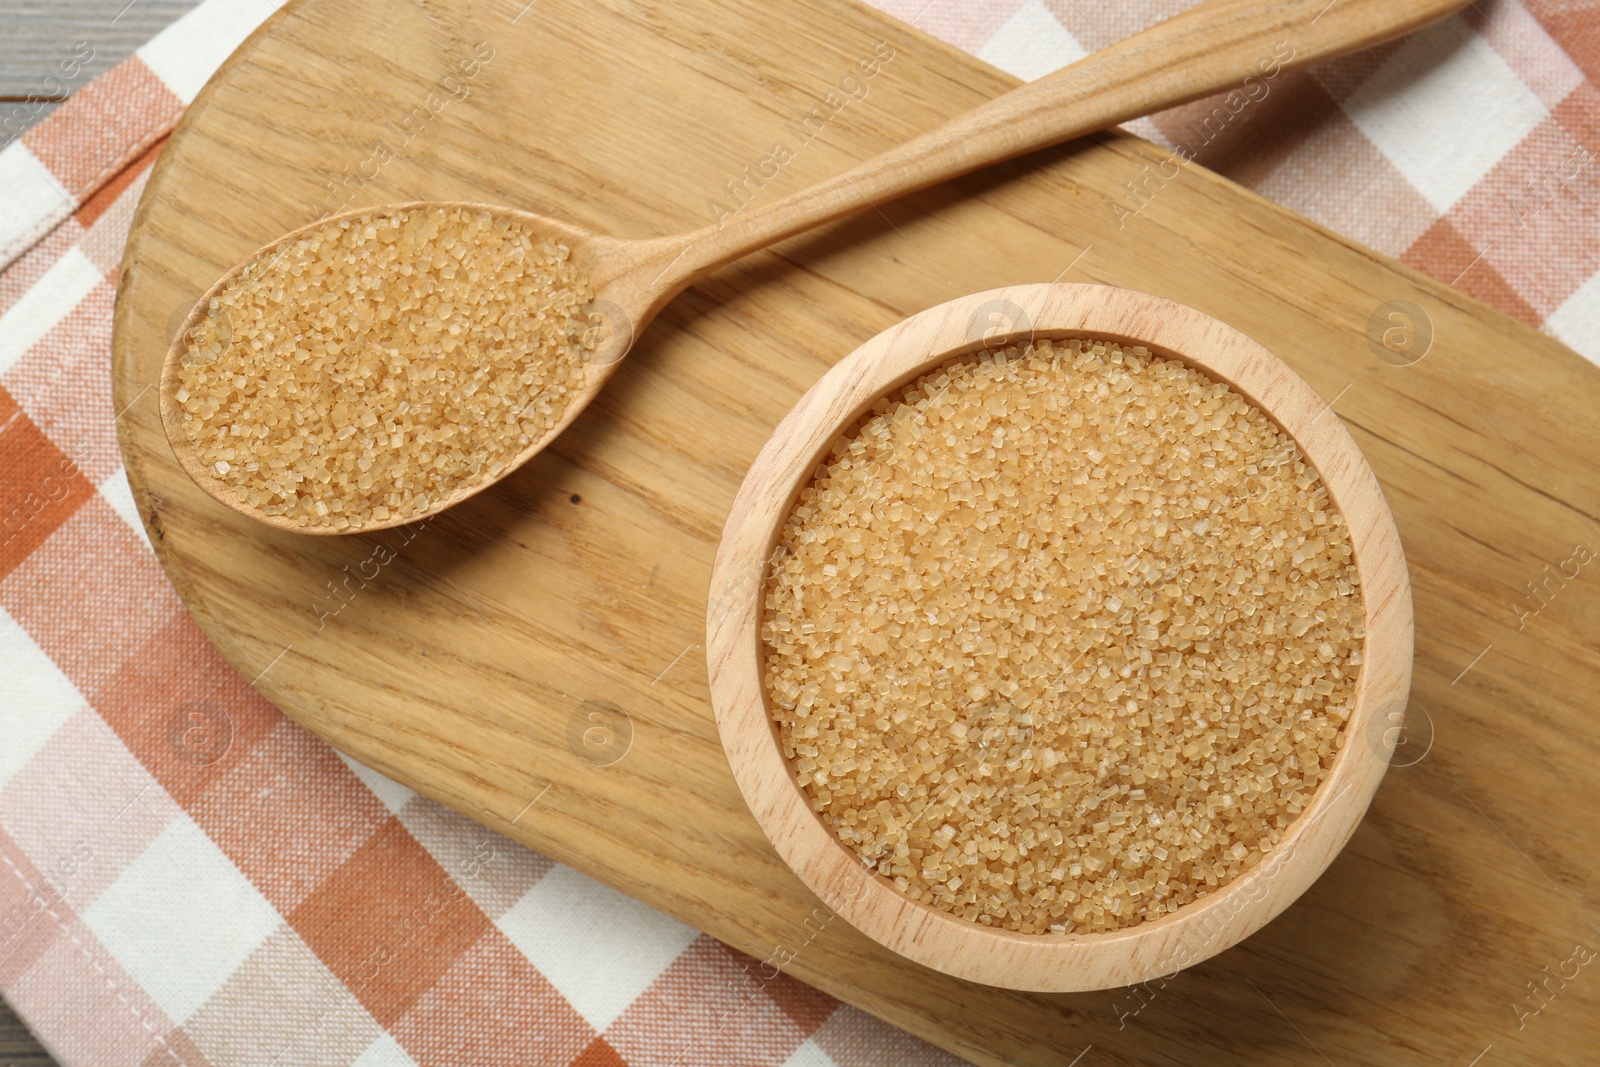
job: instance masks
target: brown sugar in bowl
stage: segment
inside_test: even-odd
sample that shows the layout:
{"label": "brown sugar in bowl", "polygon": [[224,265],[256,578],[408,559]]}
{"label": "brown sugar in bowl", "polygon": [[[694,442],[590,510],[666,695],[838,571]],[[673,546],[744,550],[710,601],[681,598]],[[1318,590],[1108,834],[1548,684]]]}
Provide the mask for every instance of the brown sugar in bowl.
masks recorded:
{"label": "brown sugar in bowl", "polygon": [[[824,376],[784,419],[754,462],[730,511],[712,575],[707,644],[712,699],[723,747],[746,802],[781,856],[823,903],[868,936],[908,959],[963,979],[1018,989],[1065,992],[1117,987],[1176,972],[1237,943],[1288,907],[1332,861],[1357,826],[1386,768],[1411,677],[1412,617],[1409,585],[1397,531],[1376,479],[1346,429],[1312,388],[1263,346],[1212,317],[1160,297],[1107,286],[1039,283],[974,294],[924,311],[873,337]],[[766,683],[766,650],[762,635],[771,558],[797,501],[839,439],[873,411],[874,404],[957,358],[1004,346],[1070,339],[1113,342],[1191,367],[1242,396],[1292,441],[1344,522],[1365,625],[1358,644],[1361,655],[1340,746],[1308,802],[1260,861],[1201,896],[1159,917],[1101,932],[1027,933],[975,921],[909,896],[863,860],[816,811],[784,749]]]}

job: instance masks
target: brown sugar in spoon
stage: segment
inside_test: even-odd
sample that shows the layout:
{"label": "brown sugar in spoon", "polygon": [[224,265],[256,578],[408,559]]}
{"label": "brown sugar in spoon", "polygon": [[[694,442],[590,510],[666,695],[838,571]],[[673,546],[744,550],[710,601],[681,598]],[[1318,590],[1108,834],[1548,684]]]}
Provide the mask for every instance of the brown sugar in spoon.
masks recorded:
{"label": "brown sugar in spoon", "polygon": [[1394,38],[1459,9],[1466,0],[1207,0],[1172,19],[1009,92],[815,186],[685,235],[636,240],[589,233],[555,219],[509,208],[449,202],[425,202],[364,209],[320,220],[273,242],[230,271],[200,299],[164,360],[160,384],[162,421],[177,458],[196,483],[225,505],[277,528],[321,534],[375,530],[425,518],[478,492],[536,455],[585,408],[653,317],[681,290],[716,268],[795,234],[995,163],[1197,98]]}

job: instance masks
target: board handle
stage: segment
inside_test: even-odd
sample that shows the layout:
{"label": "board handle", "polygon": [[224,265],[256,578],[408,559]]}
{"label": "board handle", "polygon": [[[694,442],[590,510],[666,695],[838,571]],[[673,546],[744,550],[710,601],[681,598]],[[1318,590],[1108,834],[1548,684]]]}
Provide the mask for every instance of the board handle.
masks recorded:
{"label": "board handle", "polygon": [[1353,52],[1408,33],[1464,7],[1468,0],[1205,0],[1197,6],[1037,80],[1017,88],[842,173],[764,207],[687,234],[674,271],[681,286],[722,265],[794,234],[987,166],[1232,87],[1258,98],[1277,73]]}

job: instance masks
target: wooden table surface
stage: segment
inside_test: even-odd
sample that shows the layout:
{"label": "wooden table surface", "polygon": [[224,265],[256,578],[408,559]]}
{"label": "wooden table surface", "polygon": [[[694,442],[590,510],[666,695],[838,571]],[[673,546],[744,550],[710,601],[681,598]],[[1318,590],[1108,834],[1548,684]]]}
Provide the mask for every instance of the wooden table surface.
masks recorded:
{"label": "wooden table surface", "polygon": [[[191,0],[0,0],[0,148],[9,143],[91,80],[122,60],[199,2]],[[61,77],[62,62],[77,69],[71,78]]]}
{"label": "wooden table surface", "polygon": [[[196,4],[195,0],[61,0],[5,0],[0,3],[0,148],[5,146],[97,76],[119,62]],[[0,999],[0,1067],[56,1067],[55,1061],[39,1046],[4,1001]],[[61,78],[59,63],[85,56],[72,79]]]}

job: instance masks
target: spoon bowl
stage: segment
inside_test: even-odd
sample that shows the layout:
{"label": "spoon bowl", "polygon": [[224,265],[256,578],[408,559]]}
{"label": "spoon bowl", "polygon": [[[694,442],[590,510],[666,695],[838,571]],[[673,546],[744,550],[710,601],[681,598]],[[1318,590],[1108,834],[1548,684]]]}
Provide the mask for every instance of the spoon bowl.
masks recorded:
{"label": "spoon bowl", "polygon": [[[191,346],[212,318],[211,303],[255,264],[277,261],[300,239],[341,221],[383,217],[419,209],[459,209],[517,220],[526,229],[568,249],[572,266],[587,278],[595,294],[589,309],[601,319],[585,335],[581,382],[571,391],[561,415],[539,438],[529,443],[505,466],[504,473],[516,469],[539,452],[577,417],[614,371],[640,331],[677,292],[639,283],[642,277],[671,256],[651,255],[651,244],[672,248],[672,242],[628,242],[588,232],[558,219],[510,208],[456,201],[420,201],[347,211],[326,217],[281,236],[233,267],[199,298],[177,332],[164,358],[159,385],[159,407],[164,429],[178,461],[187,474],[212,497],[274,528],[317,535],[344,534],[354,529],[298,525],[291,518],[250,507],[202,461],[184,426],[186,414],[177,396],[182,386],[181,371]],[[497,476],[459,485],[431,502],[425,511],[396,514],[387,519],[364,522],[356,529],[373,531],[417,521],[467,499],[496,482]],[[219,359],[235,340],[230,322],[215,331],[224,340]]]}

